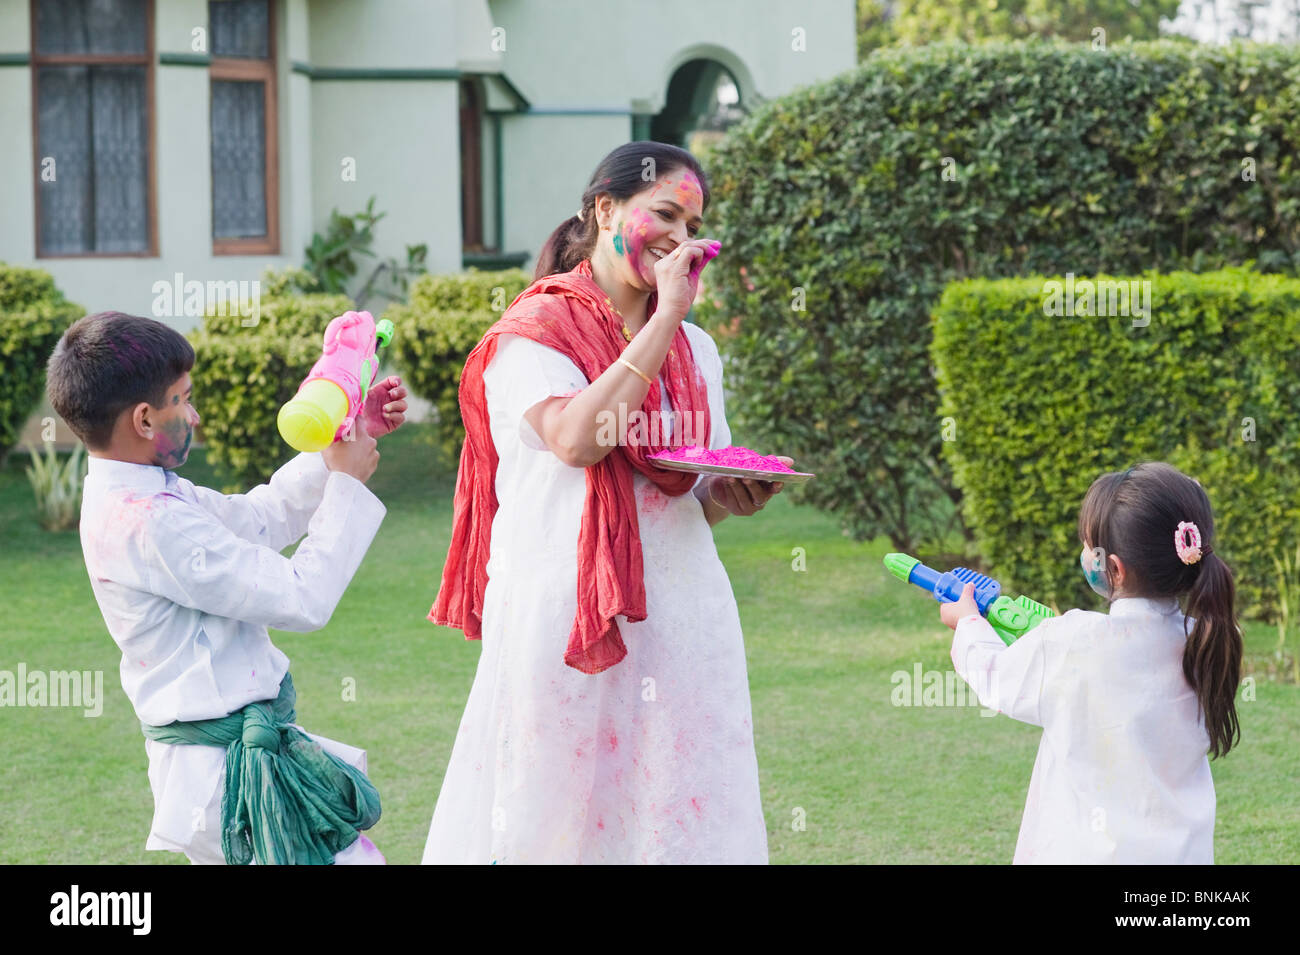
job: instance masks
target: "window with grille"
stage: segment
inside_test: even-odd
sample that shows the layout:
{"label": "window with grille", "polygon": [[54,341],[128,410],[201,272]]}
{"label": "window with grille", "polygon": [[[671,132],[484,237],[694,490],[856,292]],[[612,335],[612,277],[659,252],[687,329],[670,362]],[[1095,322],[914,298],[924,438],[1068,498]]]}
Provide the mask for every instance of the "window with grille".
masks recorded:
{"label": "window with grille", "polygon": [[209,9],[211,112],[212,225],[214,254],[279,253],[274,35],[273,10],[269,0],[210,0]]}
{"label": "window with grille", "polygon": [[36,247],[38,256],[112,255],[156,255],[153,168],[153,9],[150,0],[32,0],[31,10],[36,168]]}

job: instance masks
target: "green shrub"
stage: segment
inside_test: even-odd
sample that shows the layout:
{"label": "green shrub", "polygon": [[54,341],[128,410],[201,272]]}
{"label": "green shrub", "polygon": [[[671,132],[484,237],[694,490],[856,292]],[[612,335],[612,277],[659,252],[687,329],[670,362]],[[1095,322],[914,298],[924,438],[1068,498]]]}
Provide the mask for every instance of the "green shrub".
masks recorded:
{"label": "green shrub", "polygon": [[405,262],[392,257],[378,262],[364,280],[360,279],[357,257],[376,258],[373,250],[374,226],[387,214],[374,212],[375,197],[371,196],[363,212],[353,215],[341,215],[337,209],[332,210],[325,234],[314,233],[311,244],[304,251],[306,261],[303,269],[286,274],[286,280],[299,286],[301,291],[320,291],[343,294],[352,293],[354,300],[369,309],[372,295],[382,296],[391,302],[405,300],[411,279],[426,272],[427,244],[407,245]]}
{"label": "green shrub", "polygon": [[1297,612],[1300,608],[1300,543],[1293,554],[1287,554],[1275,559],[1278,605],[1274,617],[1278,632],[1278,638],[1274,653],[1274,664],[1283,672],[1289,669],[1292,682],[1300,685],[1300,616]]}
{"label": "green shrub", "polygon": [[88,465],[84,445],[78,442],[66,460],[60,461],[52,441],[45,441],[43,454],[39,454],[31,446],[27,448],[30,460],[26,473],[35,497],[39,523],[48,530],[57,531],[72,530],[78,528],[84,482]]}
{"label": "green shrub", "polygon": [[1081,46],[1031,44],[947,45],[879,51],[855,70],[764,104],[717,145],[709,172],[714,196],[703,233],[723,240],[721,255],[708,271],[697,320],[717,333],[736,400],[729,408],[738,442],[790,456],[819,477],[788,492],[833,513],[859,539],[887,533],[898,550],[933,544],[962,496],[941,453],[935,385],[929,358],[930,314],[947,281],[974,277],[1216,268],[1256,259],[1262,271],[1295,271],[1300,262],[1300,48],[1117,43],[1103,53]]}
{"label": "green shrub", "polygon": [[265,480],[296,453],[281,438],[275,423],[280,409],[294,394],[321,354],[323,333],[330,320],[354,307],[344,295],[309,294],[262,300],[257,323],[247,328],[239,315],[206,315],[200,327],[188,336],[196,351],[196,363],[192,374],[196,403],[202,418],[202,433],[211,462],[235,480],[226,490],[242,490]]}
{"label": "green shrub", "polygon": [[1256,273],[1242,267],[1204,274],[1144,274],[1151,283],[1149,326],[1134,325],[1135,317],[1052,316],[1044,313],[1044,277],[955,283],[946,290],[935,313],[933,355],[941,390],[943,445],[980,550],[1005,586],[1061,607],[1096,605],[1078,567],[1077,517],[1084,494],[1096,476],[1146,460],[1165,460],[1203,483],[1215,511],[1216,550],[1235,571],[1241,610],[1251,616],[1269,616],[1277,606],[1276,559],[1300,543],[1300,280]]}
{"label": "green shrub", "polygon": [[0,368],[4,369],[0,377],[0,462],[4,459],[19,437],[23,426],[39,400],[45,385],[47,363],[58,340],[69,325],[85,314],[79,305],[66,301],[49,274],[41,270],[11,266],[0,263]]}
{"label": "green shrub", "polygon": [[411,390],[432,403],[437,421],[437,442],[447,464],[456,460],[465,433],[459,411],[458,388],[466,357],[484,333],[532,281],[530,274],[518,269],[486,272],[472,269],[463,274],[422,276],[412,284],[410,304],[390,306],[383,314],[396,326],[392,350],[404,382]]}

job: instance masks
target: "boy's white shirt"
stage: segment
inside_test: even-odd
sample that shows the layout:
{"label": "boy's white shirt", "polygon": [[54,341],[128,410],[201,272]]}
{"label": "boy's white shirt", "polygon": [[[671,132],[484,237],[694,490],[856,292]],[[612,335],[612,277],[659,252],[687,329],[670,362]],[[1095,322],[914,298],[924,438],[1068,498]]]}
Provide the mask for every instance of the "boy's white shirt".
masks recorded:
{"label": "boy's white shirt", "polygon": [[[325,625],[362,560],[385,514],[385,507],[358,479],[328,470],[319,454],[300,454],[278,470],[268,482],[243,495],[225,495],[196,485],[164,468],[91,457],[85,483],[80,527],[83,552],[94,592],[109,631],[122,652],[120,670],[123,688],[142,722],[154,725],[221,717],[253,701],[274,698],[289,667],[288,657],[272,644],[266,627],[307,632]],[[212,841],[210,802],[223,777],[225,750],[219,747],[146,743],[156,810],[147,848],[183,851],[196,839]],[[364,769],[364,751],[315,736],[345,760]],[[290,559],[278,552],[308,534]]]}
{"label": "boy's white shirt", "polygon": [[1119,598],[1107,614],[1075,609],[1046,621],[1008,647],[978,613],[963,618],[955,629],[951,655],[956,671],[973,687],[983,705],[1043,729],[1014,858],[1015,863],[1212,863],[1215,795],[1207,754],[1209,742],[1195,694],[1183,675],[1182,660],[1186,639],[1183,615],[1175,599]]}

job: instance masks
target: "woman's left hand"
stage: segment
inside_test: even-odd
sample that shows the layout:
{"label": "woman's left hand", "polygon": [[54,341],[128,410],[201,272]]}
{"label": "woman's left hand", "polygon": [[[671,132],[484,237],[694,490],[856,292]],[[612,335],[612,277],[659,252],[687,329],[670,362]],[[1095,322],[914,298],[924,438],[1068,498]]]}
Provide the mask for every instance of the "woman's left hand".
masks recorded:
{"label": "woman's left hand", "polygon": [[[710,483],[709,492],[713,501],[735,516],[750,516],[763,508],[768,500],[783,489],[784,483],[723,476],[713,476],[708,479]],[[776,455],[776,459],[788,466],[792,466],[793,458]]]}
{"label": "woman's left hand", "polygon": [[366,396],[361,415],[367,433],[372,436],[379,437],[392,432],[404,422],[407,408],[407,392],[398,376],[390,376],[384,380],[375,384]]}

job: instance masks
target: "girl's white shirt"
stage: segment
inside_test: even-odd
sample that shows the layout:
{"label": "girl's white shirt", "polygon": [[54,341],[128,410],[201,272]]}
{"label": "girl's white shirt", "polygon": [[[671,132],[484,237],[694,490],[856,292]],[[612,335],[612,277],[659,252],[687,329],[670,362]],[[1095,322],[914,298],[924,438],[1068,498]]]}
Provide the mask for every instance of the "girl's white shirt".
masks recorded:
{"label": "girl's white shirt", "polygon": [[1189,627],[1175,599],[1119,598],[1107,614],[1076,609],[1046,621],[1007,647],[986,620],[977,613],[963,618],[955,629],[951,655],[956,671],[972,686],[984,706],[1043,729],[1013,862],[1018,863],[1212,864],[1216,798],[1208,758],[1209,741],[1196,695],[1184,676],[1182,662]]}

